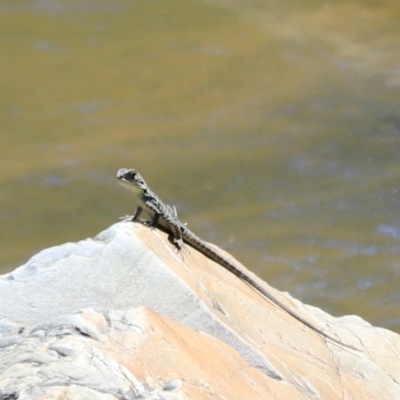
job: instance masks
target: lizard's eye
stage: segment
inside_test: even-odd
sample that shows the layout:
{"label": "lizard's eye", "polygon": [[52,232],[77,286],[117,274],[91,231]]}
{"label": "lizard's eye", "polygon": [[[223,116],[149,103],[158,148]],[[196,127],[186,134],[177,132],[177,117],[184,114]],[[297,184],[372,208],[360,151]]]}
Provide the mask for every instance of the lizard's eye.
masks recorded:
{"label": "lizard's eye", "polygon": [[144,180],[142,179],[141,175],[136,172],[135,172],[133,173],[132,174],[132,179],[135,183],[139,185],[143,185],[144,184]]}
{"label": "lizard's eye", "polygon": [[128,173],[127,176],[128,177],[130,181],[136,181],[137,179],[136,177],[137,173],[132,171]]}

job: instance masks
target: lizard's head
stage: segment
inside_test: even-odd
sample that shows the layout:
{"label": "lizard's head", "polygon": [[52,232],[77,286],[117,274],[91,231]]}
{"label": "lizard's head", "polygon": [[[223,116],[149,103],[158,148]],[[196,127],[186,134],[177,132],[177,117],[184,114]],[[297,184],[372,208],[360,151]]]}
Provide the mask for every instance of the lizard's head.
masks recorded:
{"label": "lizard's head", "polygon": [[117,180],[118,178],[120,184],[130,189],[132,189],[132,185],[138,189],[145,189],[146,185],[145,181],[144,180],[140,174],[135,170],[134,169],[130,169],[122,168],[117,173]]}

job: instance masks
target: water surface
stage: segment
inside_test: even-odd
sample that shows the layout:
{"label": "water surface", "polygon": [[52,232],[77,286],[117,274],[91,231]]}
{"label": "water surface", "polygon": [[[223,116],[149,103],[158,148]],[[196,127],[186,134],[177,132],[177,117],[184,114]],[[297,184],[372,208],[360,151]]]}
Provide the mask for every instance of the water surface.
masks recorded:
{"label": "water surface", "polygon": [[34,253],[49,246],[91,237],[134,209],[131,199],[117,184],[114,176],[119,167],[136,167],[165,201],[176,205],[182,218],[197,234],[223,247],[274,286],[334,314],[358,314],[372,323],[399,331],[400,219],[399,211],[400,65],[398,20],[400,12],[397,1],[358,1],[350,2],[228,1],[65,1],[0,1],[0,202],[1,240],[0,263],[3,273],[26,261]]}

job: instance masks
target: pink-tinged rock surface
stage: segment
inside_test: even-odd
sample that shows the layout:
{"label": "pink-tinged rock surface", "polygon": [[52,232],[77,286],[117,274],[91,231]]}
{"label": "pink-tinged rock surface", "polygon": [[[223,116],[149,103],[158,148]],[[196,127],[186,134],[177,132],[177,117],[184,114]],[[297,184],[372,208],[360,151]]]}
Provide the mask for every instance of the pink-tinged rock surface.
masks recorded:
{"label": "pink-tinged rock surface", "polygon": [[335,318],[314,307],[305,305],[258,280],[267,290],[308,321],[349,346],[342,346],[321,336],[257,293],[235,276],[193,249],[187,255],[178,254],[162,232],[151,230],[139,224],[125,222],[113,225],[95,238],[46,249],[34,256],[27,264],[0,278],[0,400],[23,399],[310,399],[400,399],[400,336],[385,329],[373,327],[357,316]]}

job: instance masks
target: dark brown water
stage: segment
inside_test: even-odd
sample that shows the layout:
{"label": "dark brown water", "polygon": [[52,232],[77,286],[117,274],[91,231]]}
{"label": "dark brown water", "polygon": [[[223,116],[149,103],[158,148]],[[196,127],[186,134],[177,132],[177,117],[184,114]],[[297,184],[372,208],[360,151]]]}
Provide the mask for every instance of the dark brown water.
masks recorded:
{"label": "dark brown water", "polygon": [[177,206],[181,217],[196,233],[232,252],[241,261],[273,285],[334,314],[357,314],[375,324],[399,331],[400,227],[400,68],[400,9],[397,1],[309,2],[270,1],[262,2],[115,1],[0,1],[0,263],[3,273],[26,261],[31,255],[45,247],[92,236],[133,210],[130,194],[118,186],[114,177],[119,167],[136,167],[162,199]]}

